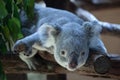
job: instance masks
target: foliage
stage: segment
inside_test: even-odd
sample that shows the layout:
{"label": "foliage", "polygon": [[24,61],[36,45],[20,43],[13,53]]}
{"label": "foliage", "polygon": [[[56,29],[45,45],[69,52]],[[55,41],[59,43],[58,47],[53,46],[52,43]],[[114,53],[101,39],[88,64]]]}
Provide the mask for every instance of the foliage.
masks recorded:
{"label": "foliage", "polygon": [[[30,17],[31,21],[34,16],[33,14],[34,6],[34,0],[0,0],[0,52],[2,53],[6,53],[7,51],[11,51],[11,49],[13,45],[16,40],[21,38],[23,37],[21,31],[21,25],[20,21],[19,12],[21,9],[25,9],[24,10],[28,16],[29,19]],[[1,61],[0,64],[0,80],[6,80],[6,78],[4,72],[2,68]]]}
{"label": "foliage", "polygon": [[11,49],[13,45],[16,40],[21,38],[23,37],[21,31],[21,25],[20,21],[19,12],[21,9],[24,9],[26,13],[28,16],[28,18],[32,19],[34,17],[33,13],[34,5],[34,0],[0,0],[0,52],[5,53],[7,52],[5,51],[11,51]]}

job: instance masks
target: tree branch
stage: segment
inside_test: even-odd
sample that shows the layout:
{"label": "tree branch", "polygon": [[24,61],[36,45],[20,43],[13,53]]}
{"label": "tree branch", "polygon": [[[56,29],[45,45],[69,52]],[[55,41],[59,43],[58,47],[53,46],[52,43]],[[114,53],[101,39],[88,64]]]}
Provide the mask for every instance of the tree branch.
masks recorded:
{"label": "tree branch", "polygon": [[[37,70],[30,70],[28,69],[26,64],[20,60],[18,56],[16,55],[11,54],[7,55],[0,55],[0,59],[3,65],[4,70],[6,74],[11,73],[19,73],[17,74],[22,73],[34,72],[47,73],[76,73],[81,75],[95,77],[93,76],[100,77],[104,77],[113,78],[120,79],[120,56],[112,56],[108,58],[106,56],[97,54],[98,55],[91,55],[86,64],[86,65],[77,70],[73,72],[71,72],[65,69],[60,66],[55,62],[54,63],[54,58],[53,60],[51,54],[49,54],[49,55],[45,53],[43,56],[41,53],[42,57],[38,56],[37,55],[38,59],[39,65],[37,65]],[[45,55],[47,55],[46,58],[47,60],[48,56],[51,56],[51,61],[50,61],[43,59]],[[105,73],[107,74],[104,74]]]}

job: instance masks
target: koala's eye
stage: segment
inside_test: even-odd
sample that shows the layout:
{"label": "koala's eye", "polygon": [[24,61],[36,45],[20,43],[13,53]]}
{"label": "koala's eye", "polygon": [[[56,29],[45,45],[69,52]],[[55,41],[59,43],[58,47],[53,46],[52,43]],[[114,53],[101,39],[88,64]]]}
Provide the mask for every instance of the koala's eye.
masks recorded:
{"label": "koala's eye", "polygon": [[61,51],[61,56],[65,56],[66,55],[66,51],[62,50],[64,51]]}
{"label": "koala's eye", "polygon": [[81,52],[81,56],[84,56],[85,54],[85,52]]}
{"label": "koala's eye", "polygon": [[61,54],[64,55],[65,55],[65,51],[61,51]]}

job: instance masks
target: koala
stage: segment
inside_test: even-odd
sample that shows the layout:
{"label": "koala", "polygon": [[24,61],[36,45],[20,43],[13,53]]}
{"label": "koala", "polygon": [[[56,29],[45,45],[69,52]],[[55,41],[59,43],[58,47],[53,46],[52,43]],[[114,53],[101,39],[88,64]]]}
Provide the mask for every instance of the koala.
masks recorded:
{"label": "koala", "polygon": [[[34,61],[32,60],[34,56],[37,52],[38,50],[42,51],[46,51],[50,53],[54,56],[56,62],[63,67],[70,71],[72,71],[76,70],[84,65],[85,65],[89,55],[89,50],[91,49],[96,51],[104,55],[108,55],[107,52],[107,50],[104,45],[100,37],[100,33],[102,32],[103,27],[99,21],[98,20],[94,20],[86,21],[83,19],[70,12],[63,10],[56,9],[45,7],[47,8],[44,8],[36,4],[35,5],[35,12],[37,15],[37,20],[33,23],[29,25],[29,21],[26,16],[26,15],[21,14],[22,16],[21,18],[23,25],[30,28],[23,28],[24,30],[22,31],[25,31],[29,33],[22,39],[18,40],[13,47],[13,50],[18,53],[19,53],[19,57],[28,65],[29,69],[36,69],[35,64],[34,66]],[[116,30],[120,30],[120,28],[116,27],[119,28]],[[85,17],[87,16],[85,15],[84,15]],[[28,23],[28,27],[27,25]]]}

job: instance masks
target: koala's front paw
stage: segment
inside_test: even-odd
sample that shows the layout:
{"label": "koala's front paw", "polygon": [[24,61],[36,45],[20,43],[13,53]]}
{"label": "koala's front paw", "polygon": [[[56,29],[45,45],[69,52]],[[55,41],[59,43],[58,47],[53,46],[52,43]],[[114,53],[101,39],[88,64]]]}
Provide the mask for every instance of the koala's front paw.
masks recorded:
{"label": "koala's front paw", "polygon": [[36,70],[36,68],[35,64],[38,65],[39,65],[34,59],[33,57],[29,58],[29,57],[23,54],[26,54],[22,52],[22,53],[19,54],[20,59],[25,62],[30,70]]}
{"label": "koala's front paw", "polygon": [[23,51],[27,51],[28,47],[25,43],[20,40],[18,40],[15,44],[13,48],[13,50],[15,53],[19,53]]}

